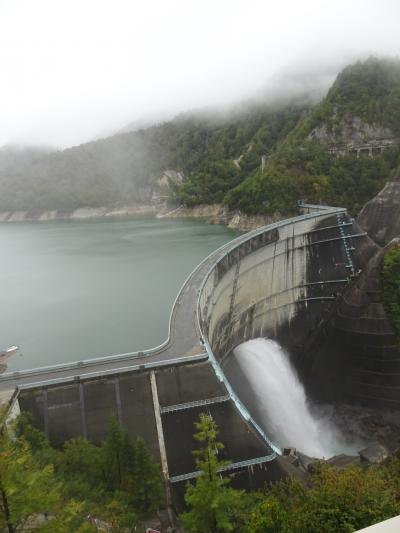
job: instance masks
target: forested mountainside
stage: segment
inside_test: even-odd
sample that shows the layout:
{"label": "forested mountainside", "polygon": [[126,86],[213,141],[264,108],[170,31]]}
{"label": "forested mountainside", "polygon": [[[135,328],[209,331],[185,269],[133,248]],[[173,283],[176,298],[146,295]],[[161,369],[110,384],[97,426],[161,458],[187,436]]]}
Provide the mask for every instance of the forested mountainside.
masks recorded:
{"label": "forested mountainside", "polygon": [[113,205],[122,201],[142,201],[148,197],[149,181],[153,168],[153,159],[147,156],[146,149],[139,134],[122,134],[61,151],[54,152],[36,159],[26,168],[21,168],[12,172],[0,172],[0,210],[6,211],[25,210],[31,211],[52,209],[61,210],[71,210],[86,206],[92,207]]}
{"label": "forested mountainside", "polygon": [[[339,75],[325,98],[308,113],[285,138],[275,146],[263,171],[259,169],[226,195],[224,200],[231,208],[238,208],[247,213],[272,213],[289,214],[294,208],[296,199],[303,198],[310,202],[325,203],[347,207],[353,213],[358,212],[362,205],[377,193],[388,178],[395,174],[400,162],[400,147],[397,143],[400,136],[400,61],[371,58],[364,62],[359,62],[344,69]],[[373,146],[373,157],[368,157],[368,148],[357,155],[356,148]],[[380,153],[381,144],[389,146]]]}
{"label": "forested mountainside", "polygon": [[[251,104],[232,110],[232,114],[203,112],[182,114],[172,121],[137,131],[119,134],[35,159],[29,167],[23,166],[19,169],[0,171],[0,210],[6,211],[21,210],[44,210],[49,209],[70,210],[82,207],[114,206],[120,204],[149,202],[158,179],[164,170],[173,169],[184,173],[190,183],[195,183],[196,203],[221,202],[226,192],[240,183],[259,166],[261,154],[290,132],[307,109],[307,105],[303,103],[271,106],[265,103]],[[205,192],[196,184],[209,179],[210,187]],[[240,164],[233,162],[242,156]],[[184,196],[190,196],[180,192]]]}
{"label": "forested mountainside", "polygon": [[[317,106],[303,97],[289,101],[256,102],[239,105],[227,112],[200,112],[183,114],[171,121],[133,132],[123,133],[65,150],[32,158],[27,164],[2,166],[0,156],[0,211],[72,210],[81,207],[115,206],[149,202],[154,191],[160,190],[159,177],[167,170],[174,170],[184,175],[183,183],[171,182],[168,193],[173,201],[187,205],[221,203],[250,214],[287,214],[293,211],[297,199],[341,205],[355,212],[380,189],[400,164],[400,146],[393,141],[400,136],[400,61],[371,59],[345,68],[339,75],[325,98]],[[390,146],[372,157],[360,156],[346,149],[382,139]]]}
{"label": "forested mountainside", "polygon": [[54,151],[49,147],[23,146],[16,144],[11,144],[1,147],[0,148],[0,175],[8,174],[12,174],[28,169],[31,164],[38,159]]}
{"label": "forested mountainside", "polygon": [[165,155],[164,165],[182,172],[186,177],[183,184],[173,190],[178,201],[187,205],[223,202],[227,193],[242,182],[260,167],[261,157],[269,151],[293,129],[307,112],[310,105],[301,100],[271,105],[267,104],[253,104],[245,107],[230,116],[183,116],[169,123],[144,131],[148,142],[152,143],[155,150],[160,149]]}

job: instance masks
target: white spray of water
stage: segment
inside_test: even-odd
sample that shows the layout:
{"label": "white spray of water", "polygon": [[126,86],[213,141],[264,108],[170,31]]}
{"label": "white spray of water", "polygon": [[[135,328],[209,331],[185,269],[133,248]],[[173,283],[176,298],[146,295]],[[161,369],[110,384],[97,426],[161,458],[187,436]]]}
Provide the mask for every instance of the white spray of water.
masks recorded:
{"label": "white spray of water", "polygon": [[237,347],[234,352],[235,357],[242,370],[253,389],[257,402],[257,409],[260,420],[266,431],[275,441],[279,446],[291,446],[312,457],[327,458],[340,453],[354,453],[354,449],[347,446],[343,437],[338,430],[326,416],[318,417],[311,412],[304,389],[291,365],[287,355],[277,342],[260,338],[247,342]]}

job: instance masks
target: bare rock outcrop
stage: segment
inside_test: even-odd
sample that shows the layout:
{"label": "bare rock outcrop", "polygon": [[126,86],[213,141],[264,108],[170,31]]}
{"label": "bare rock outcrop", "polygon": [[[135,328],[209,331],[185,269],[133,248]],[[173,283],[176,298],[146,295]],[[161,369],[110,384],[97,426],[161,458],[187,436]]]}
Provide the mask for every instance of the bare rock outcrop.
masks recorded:
{"label": "bare rock outcrop", "polygon": [[163,217],[170,218],[202,218],[207,220],[213,224],[224,224],[231,229],[235,229],[243,231],[250,231],[266,225],[281,219],[282,217],[278,214],[270,216],[260,215],[247,215],[239,211],[230,211],[227,207],[220,204],[208,204],[206,205],[199,205],[192,207],[182,207],[171,212],[163,215]]}
{"label": "bare rock outcrop", "polygon": [[375,242],[381,246],[385,246],[394,238],[400,236],[400,176],[398,176],[386,184],[386,185],[371,201],[366,204],[360,213],[357,220],[362,229],[364,229]]}
{"label": "bare rock outcrop", "polygon": [[331,129],[325,124],[315,127],[307,137],[308,141],[316,140],[329,143],[351,143],[355,144],[362,143],[375,139],[390,138],[394,137],[394,133],[389,128],[385,128],[375,124],[371,124],[364,122],[361,118],[350,116],[342,119],[338,125],[333,129]]}

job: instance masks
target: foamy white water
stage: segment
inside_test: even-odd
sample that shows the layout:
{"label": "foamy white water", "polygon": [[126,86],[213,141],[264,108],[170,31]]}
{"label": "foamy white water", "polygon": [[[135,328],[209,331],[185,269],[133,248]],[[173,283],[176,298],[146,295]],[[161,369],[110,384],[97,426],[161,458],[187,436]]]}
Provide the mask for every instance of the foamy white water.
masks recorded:
{"label": "foamy white water", "polygon": [[259,338],[244,343],[235,349],[234,354],[237,361],[252,387],[257,399],[259,416],[266,432],[280,447],[291,446],[312,457],[328,458],[339,453],[354,453],[354,448],[347,446],[339,431],[326,416],[318,417],[311,412],[306,396],[304,388],[300,381],[285,352],[276,341]]}

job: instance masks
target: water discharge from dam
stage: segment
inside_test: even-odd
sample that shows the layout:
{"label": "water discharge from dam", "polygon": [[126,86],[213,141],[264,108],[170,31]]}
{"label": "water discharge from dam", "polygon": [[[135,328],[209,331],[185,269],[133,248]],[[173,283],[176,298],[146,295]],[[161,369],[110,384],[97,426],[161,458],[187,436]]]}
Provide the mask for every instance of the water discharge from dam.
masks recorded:
{"label": "water discharge from dam", "polygon": [[309,456],[321,458],[328,458],[339,453],[345,453],[354,454],[357,448],[348,445],[340,432],[324,413],[318,415],[312,410],[308,402],[304,388],[289,360],[288,356],[282,348],[276,341],[259,338],[243,343],[234,350],[234,356],[241,370],[252,388],[255,395],[257,417],[268,433],[282,447],[294,447]]}

